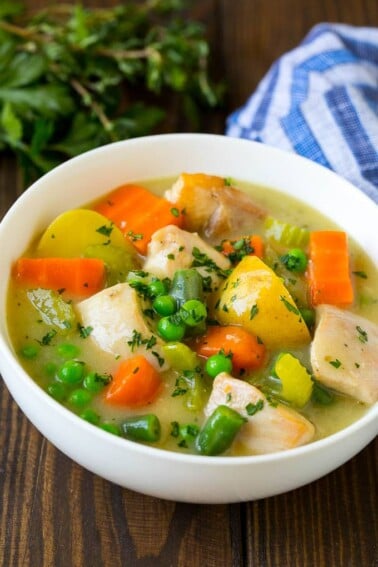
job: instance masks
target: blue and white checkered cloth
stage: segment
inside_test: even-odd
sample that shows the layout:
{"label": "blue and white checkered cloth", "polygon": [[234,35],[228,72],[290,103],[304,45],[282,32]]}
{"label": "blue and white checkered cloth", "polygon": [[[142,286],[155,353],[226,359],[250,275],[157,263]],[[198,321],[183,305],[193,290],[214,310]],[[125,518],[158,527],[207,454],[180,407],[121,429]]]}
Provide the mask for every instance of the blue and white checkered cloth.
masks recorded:
{"label": "blue and white checkered cloth", "polygon": [[300,154],[335,171],[358,187],[378,203],[378,28],[356,27],[347,25],[322,23],[314,27],[300,45],[277,60],[244,106],[233,113],[228,119],[226,134],[261,142]]}

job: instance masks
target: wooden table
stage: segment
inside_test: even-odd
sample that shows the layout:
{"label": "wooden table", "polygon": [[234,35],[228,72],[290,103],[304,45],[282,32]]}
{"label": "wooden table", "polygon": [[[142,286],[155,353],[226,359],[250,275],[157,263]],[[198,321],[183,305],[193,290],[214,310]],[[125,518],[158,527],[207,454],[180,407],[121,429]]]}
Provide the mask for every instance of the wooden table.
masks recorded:
{"label": "wooden table", "polygon": [[[173,566],[204,567],[241,566],[314,567],[372,567],[378,565],[376,497],[377,462],[377,443],[373,442],[355,458],[325,478],[287,494],[259,501],[232,505],[193,505],[164,501],[120,488],[86,471],[66,457],[43,438],[21,413],[1,382],[0,389],[0,566],[63,567]],[[295,46],[316,22],[337,21],[361,25],[378,26],[378,0],[200,0],[191,2],[193,14],[207,24],[213,55],[213,65],[218,75],[224,76],[229,86],[227,107],[207,120],[205,131],[223,132],[226,114],[245,101],[276,57]],[[0,156],[0,217],[4,214],[21,190],[15,163],[9,156]],[[27,5],[33,8],[48,5],[48,0],[28,0]],[[100,0],[83,4],[107,6],[116,2]]]}

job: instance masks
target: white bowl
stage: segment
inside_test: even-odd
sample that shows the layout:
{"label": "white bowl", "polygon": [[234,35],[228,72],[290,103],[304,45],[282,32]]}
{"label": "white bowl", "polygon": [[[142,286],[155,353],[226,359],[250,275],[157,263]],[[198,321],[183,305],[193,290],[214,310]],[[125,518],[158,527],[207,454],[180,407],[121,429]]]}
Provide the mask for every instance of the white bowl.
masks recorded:
{"label": "white bowl", "polygon": [[[212,135],[176,134],[141,138],[113,144],[88,152],[61,165],[40,179],[21,196],[4,218],[0,226],[1,269],[0,278],[1,313],[5,314],[7,288],[12,262],[22,254],[33,236],[39,232],[60,212],[86,203],[127,181],[136,181],[177,175],[183,171],[202,171],[277,188],[306,202],[331,218],[344,229],[378,262],[377,240],[372,237],[378,225],[377,206],[354,187],[333,173],[307,160],[258,143]],[[378,404],[370,408],[362,418],[343,430],[327,438],[296,449],[264,456],[234,457],[209,457],[174,453],[131,442],[109,434],[79,418],[47,395],[27,374],[19,364],[10,343],[4,314],[0,322],[0,370],[13,397],[25,414],[43,435],[68,456],[91,471],[124,487],[165,499],[201,503],[222,503],[259,499],[294,489],[317,479],[333,470],[355,455],[374,438],[378,430]]]}

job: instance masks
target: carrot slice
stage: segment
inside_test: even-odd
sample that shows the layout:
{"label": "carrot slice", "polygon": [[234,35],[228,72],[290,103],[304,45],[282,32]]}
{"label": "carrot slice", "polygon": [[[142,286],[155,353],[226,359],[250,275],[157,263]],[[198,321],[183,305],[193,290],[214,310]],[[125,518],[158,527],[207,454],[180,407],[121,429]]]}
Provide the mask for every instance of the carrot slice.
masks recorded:
{"label": "carrot slice", "polygon": [[168,225],[173,224],[181,227],[183,224],[183,214],[171,203],[164,199],[155,195],[143,187],[137,185],[130,184],[119,187],[109,194],[104,201],[102,201],[95,206],[95,210],[113,221],[139,252],[145,256],[148,244],[152,235],[155,231]]}
{"label": "carrot slice", "polygon": [[208,358],[222,350],[227,355],[232,353],[232,359],[233,367],[236,371],[257,369],[264,363],[265,347],[263,343],[253,334],[238,326],[229,325],[227,326],[219,326],[209,327],[206,334],[196,339],[195,349],[198,355]]}
{"label": "carrot slice", "polygon": [[146,358],[140,355],[137,355],[121,362],[116,371],[110,384],[107,389],[105,396],[107,402],[117,405],[122,405],[130,407],[142,406],[152,402],[158,394],[162,384],[160,376],[153,366],[148,362]]}
{"label": "carrot slice", "polygon": [[310,298],[312,305],[326,304],[339,305],[352,304],[354,296],[349,267],[349,259],[347,237],[346,233],[342,231],[314,231],[310,233],[309,250],[310,261],[307,275],[310,289]]}
{"label": "carrot slice", "polygon": [[95,294],[103,288],[105,283],[105,266],[103,261],[95,258],[31,258],[23,257],[17,260],[14,270],[14,275],[17,281],[30,286],[50,289],[55,290],[63,290],[70,295],[85,297]]}

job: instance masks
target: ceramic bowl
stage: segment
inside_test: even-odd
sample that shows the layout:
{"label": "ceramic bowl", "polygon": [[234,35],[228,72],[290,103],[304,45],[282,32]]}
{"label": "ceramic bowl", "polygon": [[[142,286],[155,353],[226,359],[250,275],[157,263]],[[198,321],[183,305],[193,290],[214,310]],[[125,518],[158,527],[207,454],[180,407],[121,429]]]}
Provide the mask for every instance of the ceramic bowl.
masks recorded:
{"label": "ceramic bowl", "polygon": [[86,153],[63,164],[41,178],[22,195],[5,216],[0,226],[1,269],[0,276],[0,367],[1,373],[15,401],[40,432],[59,449],[82,466],[112,482],[136,491],[166,499],[199,503],[221,503],[252,500],[279,494],[309,483],[330,472],[355,455],[373,439],[378,430],[378,404],[370,408],[362,418],[340,432],[306,446],[265,456],[211,457],[174,453],[131,442],[109,434],[79,418],[47,395],[27,374],[20,365],[10,343],[5,318],[7,285],[12,264],[23,252],[33,237],[62,211],[87,203],[126,181],[136,181],[177,175],[183,171],[194,172],[201,171],[276,188],[300,199],[330,217],[364,248],[373,259],[378,263],[378,248],[374,237],[378,223],[377,206],[351,185],[333,173],[303,158],[257,143],[212,135],[174,134],[148,137],[111,144]]}

